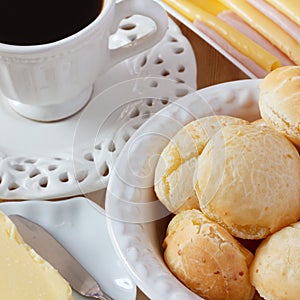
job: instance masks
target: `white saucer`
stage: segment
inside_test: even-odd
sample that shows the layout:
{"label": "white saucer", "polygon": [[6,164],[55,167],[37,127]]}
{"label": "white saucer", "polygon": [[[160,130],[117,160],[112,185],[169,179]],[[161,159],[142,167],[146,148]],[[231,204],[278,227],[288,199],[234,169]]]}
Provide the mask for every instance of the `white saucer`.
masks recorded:
{"label": "white saucer", "polygon": [[[117,65],[98,78],[94,88],[93,98],[83,110],[70,118],[58,122],[46,123],[36,122],[22,117],[15,113],[4,100],[0,102],[0,199],[30,199],[34,198],[47,199],[67,197],[94,191],[106,187],[110,169],[116,156],[132,134],[148,117],[169,103],[196,89],[196,62],[191,45],[171,19],[168,32],[162,41],[152,49],[122,63]],[[134,16],[123,21],[117,33],[112,37],[111,42],[112,47],[136,38],[150,31],[153,24],[143,17]],[[118,115],[112,115],[117,121],[111,121],[110,114],[118,108]],[[100,130],[105,128],[105,136],[99,135]]]}
{"label": "white saucer", "polygon": [[[0,210],[7,214],[19,214],[41,225],[49,231],[86,269],[96,280],[104,291],[114,299],[132,300],[136,299],[136,286],[124,269],[121,262],[115,252],[106,228],[106,220],[103,210],[94,203],[83,197],[79,197],[63,201],[36,201],[8,202],[0,204]],[[87,299],[74,292],[74,300],[82,300]]]}

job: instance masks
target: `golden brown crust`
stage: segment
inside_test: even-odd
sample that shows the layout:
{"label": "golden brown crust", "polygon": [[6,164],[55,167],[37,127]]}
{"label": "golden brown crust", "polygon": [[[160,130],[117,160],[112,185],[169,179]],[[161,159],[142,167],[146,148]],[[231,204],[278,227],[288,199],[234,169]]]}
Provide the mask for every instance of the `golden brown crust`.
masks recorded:
{"label": "golden brown crust", "polygon": [[169,210],[175,213],[186,209],[199,208],[199,203],[193,188],[193,179],[197,158],[207,143],[210,137],[216,133],[221,128],[230,124],[248,124],[247,121],[229,116],[209,116],[194,121],[188,124],[179,131],[172,139],[162,152],[155,171],[155,191],[158,198]]}
{"label": "golden brown crust", "polygon": [[229,230],[231,234],[237,237],[247,239],[261,239],[300,218],[300,160],[298,152],[292,143],[282,135],[271,128],[266,126],[259,127],[251,125],[231,125],[224,128],[212,137],[199,157],[195,181],[195,188],[199,201],[201,210],[210,218],[216,221]]}
{"label": "golden brown crust", "polygon": [[250,268],[250,278],[252,283],[264,299],[291,300],[298,300],[300,293],[300,240],[300,222],[290,225],[273,234],[262,242],[256,250],[255,257]]}
{"label": "golden brown crust", "polygon": [[267,124],[285,135],[290,139],[298,146],[300,146],[300,66],[285,66],[277,69],[268,74],[262,81],[260,86],[259,107],[261,115]]}
{"label": "golden brown crust", "polygon": [[253,256],[248,250],[241,245],[222,227],[206,218],[200,211],[193,209],[184,211],[176,215],[172,220],[169,225],[164,243],[165,250],[164,255],[165,260],[171,271],[189,288],[202,297],[208,300],[213,299],[231,300],[252,299],[254,293],[254,289],[250,283],[248,271],[248,267],[252,260]]}

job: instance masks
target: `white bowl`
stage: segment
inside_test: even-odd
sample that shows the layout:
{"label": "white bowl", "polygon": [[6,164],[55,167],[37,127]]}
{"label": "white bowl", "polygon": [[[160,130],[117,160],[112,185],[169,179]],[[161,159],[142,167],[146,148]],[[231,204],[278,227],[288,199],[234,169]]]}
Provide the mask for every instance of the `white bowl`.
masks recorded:
{"label": "white bowl", "polygon": [[235,116],[251,121],[260,118],[257,102],[259,91],[260,80],[255,79],[251,80],[243,80],[225,83],[209,87],[188,95],[173,103],[150,118],[131,138],[122,151],[117,160],[109,181],[107,190],[106,205],[108,231],[119,256],[141,290],[152,300],[163,300],[202,299],[184,286],[169,270],[165,264],[163,258],[162,244],[165,234],[166,227],[170,219],[171,215],[157,199],[153,190],[154,180],[154,171],[161,152],[171,138],[180,128],[194,119],[214,114]]}

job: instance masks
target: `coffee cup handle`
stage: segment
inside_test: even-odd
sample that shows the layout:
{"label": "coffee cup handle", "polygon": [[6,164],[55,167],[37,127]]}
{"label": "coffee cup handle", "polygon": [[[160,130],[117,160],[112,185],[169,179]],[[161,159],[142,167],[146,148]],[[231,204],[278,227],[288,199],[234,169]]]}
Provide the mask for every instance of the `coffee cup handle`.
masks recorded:
{"label": "coffee cup handle", "polygon": [[140,38],[119,48],[114,49],[110,49],[110,64],[113,65],[127,58],[131,57],[149,49],[154,46],[162,39],[165,34],[168,27],[168,19],[167,14],[163,8],[156,2],[152,0],[124,0],[116,3],[115,12],[114,25],[110,28],[117,28],[120,23],[123,19],[132,15],[142,15],[151,18],[155,22],[156,26],[156,30],[143,37]]}

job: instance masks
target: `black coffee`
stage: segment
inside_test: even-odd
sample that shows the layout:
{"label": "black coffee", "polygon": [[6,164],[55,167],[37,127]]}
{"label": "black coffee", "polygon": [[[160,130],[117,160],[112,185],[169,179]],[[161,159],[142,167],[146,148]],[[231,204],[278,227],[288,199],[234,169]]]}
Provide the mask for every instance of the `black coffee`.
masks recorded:
{"label": "black coffee", "polygon": [[13,45],[35,45],[53,42],[69,36],[79,31],[95,20],[102,10],[103,0],[16,0],[0,0],[0,42]]}

